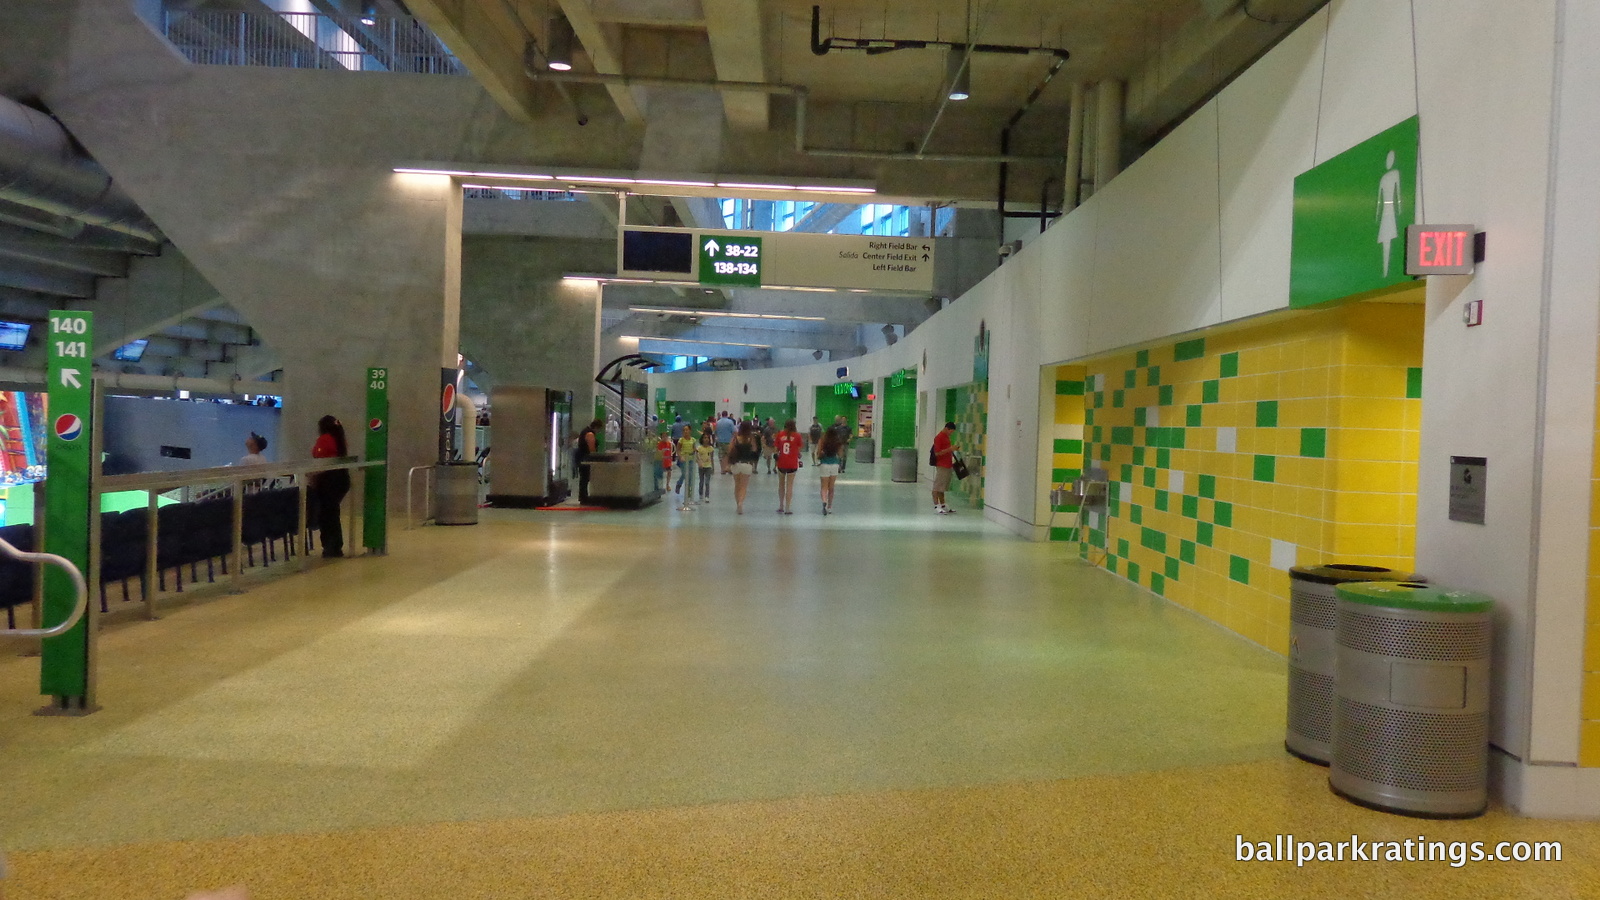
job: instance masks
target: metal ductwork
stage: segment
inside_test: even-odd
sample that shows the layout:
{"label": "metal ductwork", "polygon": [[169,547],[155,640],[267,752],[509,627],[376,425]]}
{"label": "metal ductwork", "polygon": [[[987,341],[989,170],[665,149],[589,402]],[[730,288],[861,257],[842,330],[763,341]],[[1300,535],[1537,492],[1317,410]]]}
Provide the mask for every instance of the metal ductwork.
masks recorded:
{"label": "metal ductwork", "polygon": [[61,219],[98,226],[158,243],[163,237],[134,202],[113,185],[111,177],[97,163],[78,152],[64,129],[50,116],[0,96],[0,201],[46,214],[31,222],[10,214],[8,221],[59,234]]}

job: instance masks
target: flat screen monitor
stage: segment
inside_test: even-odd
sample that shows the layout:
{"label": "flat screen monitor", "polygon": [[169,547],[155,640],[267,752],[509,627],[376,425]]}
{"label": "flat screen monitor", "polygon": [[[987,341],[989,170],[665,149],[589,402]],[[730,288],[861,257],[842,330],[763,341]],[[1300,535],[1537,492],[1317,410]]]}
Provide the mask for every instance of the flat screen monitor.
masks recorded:
{"label": "flat screen monitor", "polygon": [[15,351],[24,349],[31,329],[30,323],[0,321],[0,350],[9,351]]}
{"label": "flat screen monitor", "polygon": [[695,258],[692,234],[687,232],[664,232],[625,230],[623,234],[622,263],[623,269],[631,271],[690,274],[694,272]]}
{"label": "flat screen monitor", "polygon": [[148,344],[148,339],[137,339],[122,346],[113,352],[112,357],[117,360],[129,362],[140,362]]}

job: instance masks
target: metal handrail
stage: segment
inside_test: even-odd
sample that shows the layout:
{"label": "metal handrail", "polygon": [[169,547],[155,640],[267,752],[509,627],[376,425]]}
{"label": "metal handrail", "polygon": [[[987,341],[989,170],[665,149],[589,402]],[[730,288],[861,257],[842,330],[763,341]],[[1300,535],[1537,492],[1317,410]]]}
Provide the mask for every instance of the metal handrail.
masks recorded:
{"label": "metal handrail", "polygon": [[[412,529],[417,524],[424,524],[431,518],[432,494],[430,487],[436,465],[431,465],[414,466],[408,471],[407,484],[406,530]],[[413,514],[413,498],[414,476],[419,471],[423,471],[426,476],[424,480],[424,516],[420,523],[415,520]]]}
{"label": "metal handrail", "polygon": [[66,571],[73,584],[76,598],[73,609],[65,621],[49,628],[23,629],[0,629],[0,638],[23,638],[27,639],[56,637],[74,628],[86,613],[88,602],[88,587],[82,572],[70,561],[56,554],[22,551],[0,538],[0,552],[23,562],[54,565]]}
{"label": "metal handrail", "polygon": [[464,66],[422,21],[408,16],[364,16],[285,12],[243,12],[223,10],[167,10],[160,23],[165,37],[193,64],[283,67],[455,75],[467,74]]}

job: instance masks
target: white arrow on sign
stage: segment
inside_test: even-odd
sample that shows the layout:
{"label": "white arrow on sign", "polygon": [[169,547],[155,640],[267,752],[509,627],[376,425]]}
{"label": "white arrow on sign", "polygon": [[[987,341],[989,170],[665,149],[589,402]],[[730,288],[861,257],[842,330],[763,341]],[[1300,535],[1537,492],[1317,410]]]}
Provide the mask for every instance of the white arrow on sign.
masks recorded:
{"label": "white arrow on sign", "polygon": [[62,385],[77,388],[81,388],[81,384],[77,376],[79,370],[71,368],[64,368],[60,370]]}
{"label": "white arrow on sign", "polygon": [[721,246],[713,239],[709,239],[704,246],[705,251],[713,255],[717,253]]}

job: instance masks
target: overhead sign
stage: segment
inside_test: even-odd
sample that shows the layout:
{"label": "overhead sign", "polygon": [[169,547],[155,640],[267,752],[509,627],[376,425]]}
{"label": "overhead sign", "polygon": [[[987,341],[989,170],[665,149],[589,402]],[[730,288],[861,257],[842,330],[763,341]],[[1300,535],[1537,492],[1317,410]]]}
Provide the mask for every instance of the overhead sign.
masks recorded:
{"label": "overhead sign", "polygon": [[763,238],[746,234],[737,236],[708,234],[696,236],[696,242],[699,249],[698,275],[700,283],[705,285],[758,287],[762,285],[762,252]]}
{"label": "overhead sign", "polygon": [[[77,311],[51,311],[47,347],[47,406],[54,423],[47,444],[48,488],[46,492],[45,551],[65,557],[85,573],[89,571],[90,490],[93,399],[91,365],[93,341],[92,313]],[[82,712],[92,705],[89,675],[93,616],[86,616],[74,628],[59,636],[42,641],[41,693],[55,697],[59,708]],[[52,566],[44,569],[44,623],[63,621],[75,605],[75,588],[64,572]]]}
{"label": "overhead sign", "polygon": [[1294,187],[1289,306],[1294,309],[1381,292],[1411,282],[1405,266],[1403,237],[1415,218],[1419,121],[1415,115],[1294,178]]}
{"label": "overhead sign", "polygon": [[1411,275],[1456,274],[1472,274],[1476,259],[1476,229],[1470,225],[1414,225],[1407,227],[1406,273]]}
{"label": "overhead sign", "polygon": [[[626,228],[619,237],[618,274],[623,277],[738,287],[794,287],[917,293],[933,292],[938,242],[932,238],[660,228]],[[682,244],[686,236],[693,244]]]}

